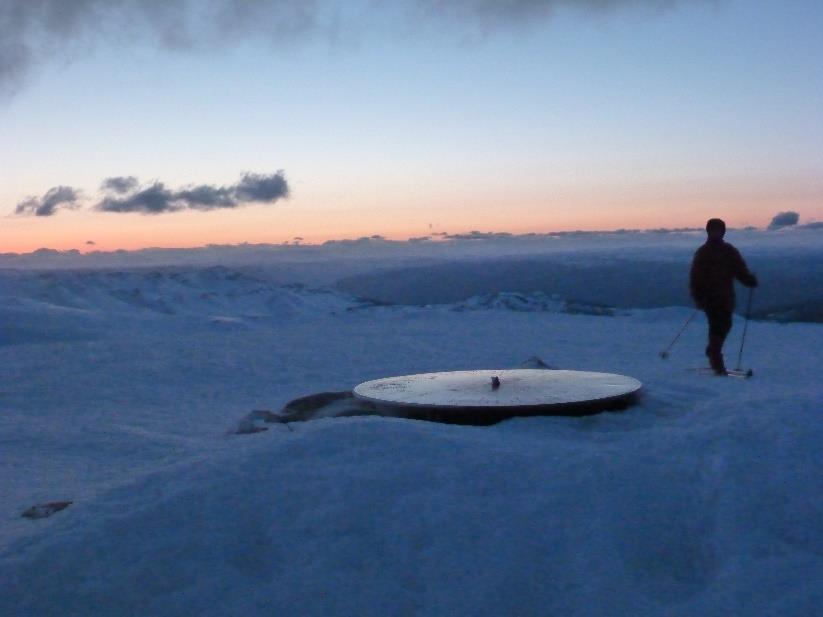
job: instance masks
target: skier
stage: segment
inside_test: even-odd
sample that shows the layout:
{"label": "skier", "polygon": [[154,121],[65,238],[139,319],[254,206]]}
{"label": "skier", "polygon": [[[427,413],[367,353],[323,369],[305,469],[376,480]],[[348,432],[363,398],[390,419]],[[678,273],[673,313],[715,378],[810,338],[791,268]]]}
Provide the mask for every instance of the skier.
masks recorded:
{"label": "skier", "polygon": [[736,248],[723,240],[726,229],[725,223],[721,219],[713,218],[706,223],[707,241],[695,252],[690,271],[690,293],[697,307],[705,312],[709,323],[708,343],[705,352],[709,359],[710,365],[716,375],[727,375],[722,352],[723,345],[732,325],[732,315],[735,305],[734,279],[738,280],[744,285],[752,288],[758,285],[757,277],[750,272],[745,262]]}

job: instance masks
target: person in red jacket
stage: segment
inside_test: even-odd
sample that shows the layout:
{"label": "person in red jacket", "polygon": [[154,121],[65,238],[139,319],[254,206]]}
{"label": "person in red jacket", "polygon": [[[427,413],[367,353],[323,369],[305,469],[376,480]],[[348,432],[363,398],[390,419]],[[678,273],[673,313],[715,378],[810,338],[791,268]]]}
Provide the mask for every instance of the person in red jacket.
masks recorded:
{"label": "person in red jacket", "polygon": [[723,240],[726,229],[725,223],[720,219],[712,218],[706,224],[708,239],[695,253],[690,270],[690,293],[697,307],[705,312],[709,323],[708,345],[705,352],[709,359],[711,367],[718,375],[727,375],[722,352],[723,345],[732,325],[732,314],[735,307],[734,279],[749,287],[756,287],[758,283],[756,276],[750,272],[738,249]]}

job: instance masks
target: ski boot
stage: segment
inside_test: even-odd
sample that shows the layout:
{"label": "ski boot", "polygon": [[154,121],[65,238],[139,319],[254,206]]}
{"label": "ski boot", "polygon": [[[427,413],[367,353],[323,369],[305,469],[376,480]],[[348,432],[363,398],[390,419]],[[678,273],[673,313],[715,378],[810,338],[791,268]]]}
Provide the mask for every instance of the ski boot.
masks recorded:
{"label": "ski boot", "polygon": [[709,356],[709,360],[711,368],[717,376],[727,376],[728,372],[725,365],[722,353],[714,353]]}

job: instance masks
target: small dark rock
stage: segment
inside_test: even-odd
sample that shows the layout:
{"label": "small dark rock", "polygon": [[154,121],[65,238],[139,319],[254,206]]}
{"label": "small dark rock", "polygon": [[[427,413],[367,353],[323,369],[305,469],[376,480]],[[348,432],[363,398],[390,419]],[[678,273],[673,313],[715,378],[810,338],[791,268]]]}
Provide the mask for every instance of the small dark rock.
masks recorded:
{"label": "small dark rock", "polygon": [[33,519],[45,518],[66,508],[74,502],[71,501],[57,501],[35,505],[25,510],[20,516]]}

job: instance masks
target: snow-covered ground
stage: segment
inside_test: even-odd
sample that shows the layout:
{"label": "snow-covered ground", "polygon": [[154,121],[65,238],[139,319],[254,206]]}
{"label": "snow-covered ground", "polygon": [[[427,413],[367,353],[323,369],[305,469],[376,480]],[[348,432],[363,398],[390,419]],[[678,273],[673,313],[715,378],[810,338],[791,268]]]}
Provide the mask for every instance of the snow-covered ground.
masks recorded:
{"label": "snow-covered ground", "polygon": [[[41,273],[6,272],[0,279],[0,615],[512,615],[813,616],[823,604],[823,387],[819,376],[823,325],[750,322],[744,363],[757,371],[753,380],[706,377],[685,370],[705,363],[703,319],[690,326],[665,362],[657,356],[692,312],[688,307],[621,312],[613,317],[563,313],[564,306],[544,297],[479,299],[450,306],[375,306],[327,289],[279,285],[230,268],[169,268],[160,270]],[[321,419],[248,435],[231,434],[250,409],[277,409],[293,398],[320,391],[347,390],[367,379],[426,371],[514,367],[534,355],[559,368],[626,373],[644,382],[644,397],[627,411],[582,418],[522,418],[487,427],[452,426],[381,417]],[[73,505],[47,519],[31,520],[19,516],[31,504],[72,499]],[[726,350],[730,365],[735,363],[743,321],[738,319]]]}

